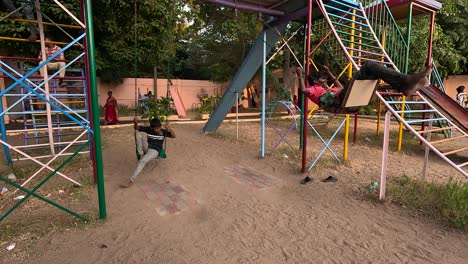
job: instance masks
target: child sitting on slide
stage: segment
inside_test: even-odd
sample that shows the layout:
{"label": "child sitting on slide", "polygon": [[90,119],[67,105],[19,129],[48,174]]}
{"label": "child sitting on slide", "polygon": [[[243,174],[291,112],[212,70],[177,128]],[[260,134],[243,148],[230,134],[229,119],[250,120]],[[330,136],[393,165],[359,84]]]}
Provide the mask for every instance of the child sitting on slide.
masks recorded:
{"label": "child sitting on slide", "polygon": [[121,185],[122,188],[126,188],[130,187],[148,162],[158,157],[160,152],[163,148],[163,144],[166,137],[174,138],[176,137],[175,133],[169,125],[165,125],[165,129],[162,129],[160,120],[156,118],[150,119],[150,127],[144,126],[139,126],[136,117],[134,120],[135,137],[136,141],[138,163],[136,168],[134,172],[127,183]]}

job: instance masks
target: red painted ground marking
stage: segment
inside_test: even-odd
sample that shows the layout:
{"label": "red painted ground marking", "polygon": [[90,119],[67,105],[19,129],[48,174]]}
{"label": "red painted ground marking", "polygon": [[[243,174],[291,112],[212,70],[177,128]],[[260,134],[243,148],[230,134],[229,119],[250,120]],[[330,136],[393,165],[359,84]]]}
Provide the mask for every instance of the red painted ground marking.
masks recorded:
{"label": "red painted ground marking", "polygon": [[140,186],[141,190],[143,191],[150,201],[154,202],[157,212],[162,216],[170,214],[177,214],[190,208],[195,206],[200,203],[185,189],[181,186],[169,182],[163,183],[152,182],[148,182]]}
{"label": "red painted ground marking", "polygon": [[237,164],[226,166],[224,168],[227,175],[231,176],[233,179],[242,184],[254,187],[259,189],[263,189],[272,185],[273,179],[268,175],[264,174],[249,167],[243,165]]}

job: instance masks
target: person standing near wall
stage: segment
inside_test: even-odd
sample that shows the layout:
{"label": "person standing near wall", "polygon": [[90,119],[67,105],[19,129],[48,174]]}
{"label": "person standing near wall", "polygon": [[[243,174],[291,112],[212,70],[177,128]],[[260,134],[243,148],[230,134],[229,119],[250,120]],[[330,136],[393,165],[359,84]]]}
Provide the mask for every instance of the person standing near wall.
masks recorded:
{"label": "person standing near wall", "polygon": [[112,96],[112,91],[108,91],[108,97],[106,103],[104,107],[105,109],[105,125],[113,125],[118,123],[118,110],[117,108],[118,104],[116,98]]}
{"label": "person standing near wall", "polygon": [[467,107],[468,95],[468,94],[464,92],[465,88],[465,86],[460,86],[456,88],[457,93],[456,100],[458,104],[465,108]]}

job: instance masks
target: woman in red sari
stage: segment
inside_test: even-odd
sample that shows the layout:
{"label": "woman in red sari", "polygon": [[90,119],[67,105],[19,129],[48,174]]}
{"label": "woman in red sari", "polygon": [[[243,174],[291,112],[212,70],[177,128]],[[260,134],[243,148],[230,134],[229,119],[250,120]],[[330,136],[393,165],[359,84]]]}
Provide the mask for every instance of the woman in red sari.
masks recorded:
{"label": "woman in red sari", "polygon": [[117,102],[116,98],[112,96],[112,91],[109,91],[108,93],[108,97],[106,103],[104,107],[105,109],[105,125],[113,125],[118,123],[118,117]]}

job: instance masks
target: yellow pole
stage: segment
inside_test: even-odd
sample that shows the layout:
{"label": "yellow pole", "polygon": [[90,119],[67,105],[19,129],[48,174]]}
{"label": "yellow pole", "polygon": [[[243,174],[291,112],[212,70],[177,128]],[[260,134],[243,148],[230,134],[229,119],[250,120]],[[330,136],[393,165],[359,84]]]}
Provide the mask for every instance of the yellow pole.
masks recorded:
{"label": "yellow pole", "polygon": [[[344,73],[346,73],[347,70],[348,72],[350,68],[352,72],[352,63],[348,63],[343,69],[336,77],[338,79],[342,77]],[[334,85],[334,82],[330,87],[331,89]]]}
{"label": "yellow pole", "polygon": [[[6,37],[1,36],[0,39],[0,40],[13,41],[22,42],[26,42],[41,43],[41,40],[36,40],[32,41],[27,39],[20,38]],[[44,43],[49,43],[59,45],[65,45],[70,44],[66,42],[50,41],[44,41]],[[81,44],[75,44],[72,46],[78,46]]]}
{"label": "yellow pole", "polygon": [[349,131],[350,115],[348,114],[346,114],[345,130],[344,141],[344,147],[343,160],[347,160],[348,158],[348,145]]}
{"label": "yellow pole", "polygon": [[[56,24],[48,22],[44,22],[43,20],[42,24],[44,25],[51,26],[55,26],[65,28],[82,29],[82,28],[83,27],[79,26],[64,24]],[[18,22],[33,23],[38,23],[38,21],[34,20],[22,19],[19,18],[15,19],[11,19]]]}
{"label": "yellow pole", "polygon": [[309,119],[312,117],[314,112],[319,109],[318,105],[314,105],[310,110],[307,117]]}
{"label": "yellow pole", "polygon": [[[351,58],[353,57],[354,53],[354,40],[355,40],[354,36],[355,32],[354,27],[355,29],[355,22],[354,24],[355,19],[355,15],[356,11],[354,9],[353,11],[353,15],[351,19],[352,19],[350,35],[350,48],[349,53]],[[348,70],[348,77],[351,78],[352,78],[352,72],[353,68],[351,67],[349,67]]]}
{"label": "yellow pole", "polygon": [[[403,134],[403,123],[401,122],[399,123],[399,127],[398,142],[397,151],[401,151],[402,146]],[[403,95],[401,101],[402,99],[401,110],[403,111],[405,109],[405,105],[406,97],[404,96]],[[401,116],[404,120],[404,112],[403,113],[402,111]]]}
{"label": "yellow pole", "polygon": [[318,67],[316,65],[312,59],[313,58],[309,58],[309,59],[313,66],[316,71],[319,71]]}
{"label": "yellow pole", "polygon": [[[347,160],[348,156],[348,145],[350,116],[349,114],[346,114],[345,131],[343,158],[345,160]],[[354,9],[353,12],[351,27],[351,30],[350,35],[351,33],[350,42],[350,55],[351,59],[354,53],[353,49],[354,47],[354,37],[355,31],[354,29],[355,25],[354,20],[355,22],[355,17],[354,15],[356,11]],[[353,68],[350,64],[350,67],[348,67],[348,78],[352,78],[353,72]]]}

